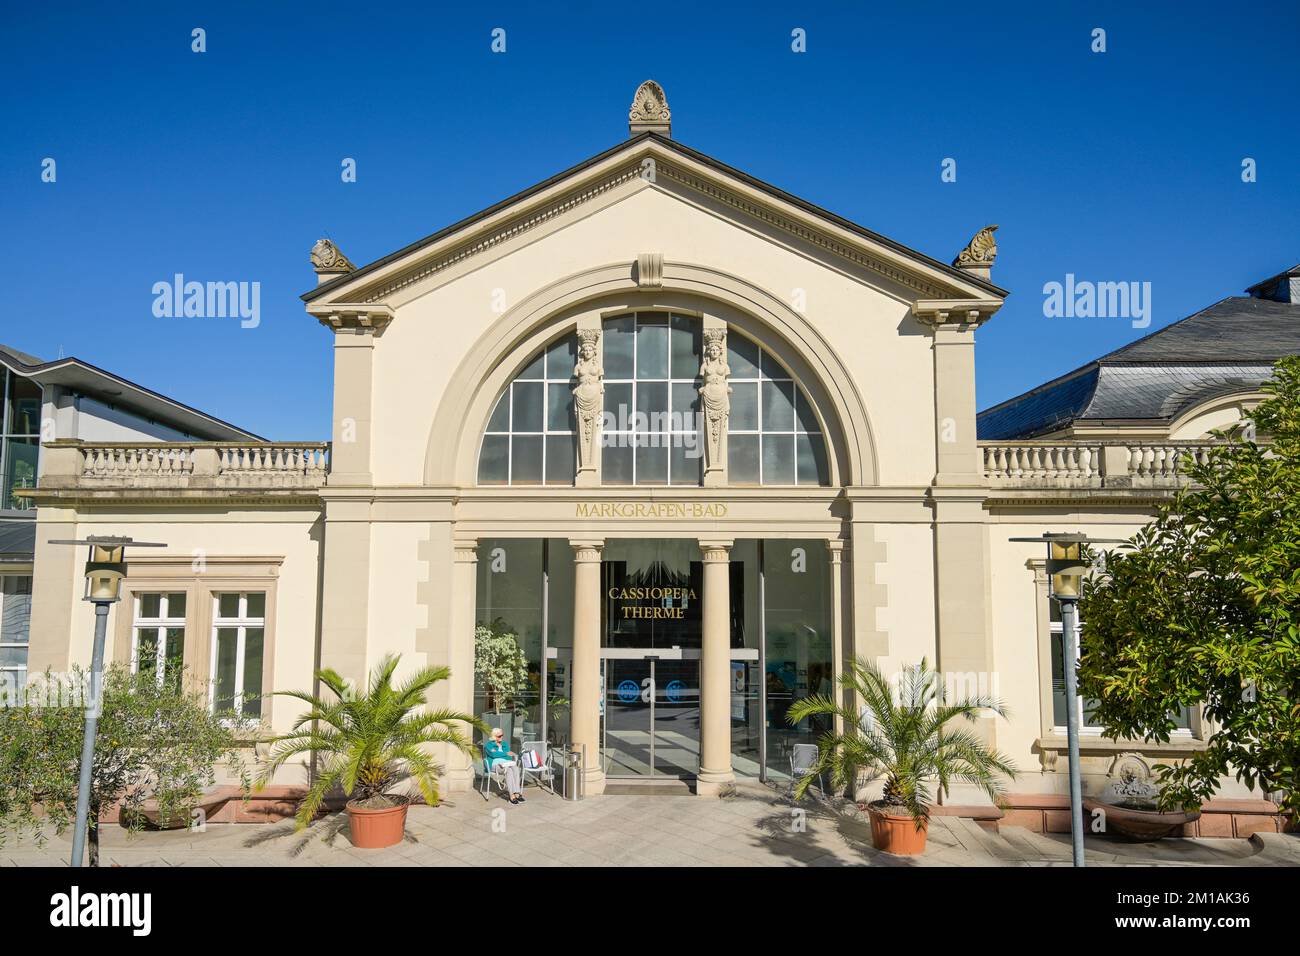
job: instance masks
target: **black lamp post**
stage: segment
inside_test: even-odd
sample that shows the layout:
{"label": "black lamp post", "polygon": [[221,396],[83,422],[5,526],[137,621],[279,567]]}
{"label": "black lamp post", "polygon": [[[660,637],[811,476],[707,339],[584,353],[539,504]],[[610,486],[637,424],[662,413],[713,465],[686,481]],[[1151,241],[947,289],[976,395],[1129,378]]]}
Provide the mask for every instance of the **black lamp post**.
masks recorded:
{"label": "black lamp post", "polygon": [[1048,547],[1047,570],[1049,577],[1049,595],[1059,603],[1061,609],[1063,645],[1062,652],[1067,704],[1067,732],[1071,825],[1072,858],[1074,867],[1085,867],[1082,814],[1080,755],[1080,714],[1076,670],[1078,654],[1077,640],[1078,620],[1077,607],[1083,579],[1087,566],[1083,558],[1084,545],[1122,543],[1112,539],[1092,539],[1082,533],[1058,533],[1048,532],[1037,538],[1012,538],[1011,541],[1045,543]]}
{"label": "black lamp post", "polygon": [[126,577],[125,547],[166,547],[160,543],[138,542],[128,537],[92,536],[78,540],[50,540],[50,544],[90,546],[85,569],[86,585],[84,599],[95,604],[95,631],[92,655],[90,697],[85,703],[85,720],[71,866],[80,868],[83,859],[97,724],[102,704],[102,678],[107,618],[110,605],[119,601],[121,581]]}

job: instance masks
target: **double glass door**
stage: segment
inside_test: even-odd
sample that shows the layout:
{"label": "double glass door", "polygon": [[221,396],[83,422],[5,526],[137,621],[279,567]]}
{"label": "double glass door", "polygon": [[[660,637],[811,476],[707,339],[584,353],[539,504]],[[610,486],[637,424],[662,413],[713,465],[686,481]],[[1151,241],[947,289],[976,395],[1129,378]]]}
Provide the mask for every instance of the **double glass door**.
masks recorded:
{"label": "double glass door", "polygon": [[660,775],[681,778],[695,777],[699,762],[699,651],[679,648],[607,648],[602,651],[604,677],[602,743],[606,775],[615,777]]}

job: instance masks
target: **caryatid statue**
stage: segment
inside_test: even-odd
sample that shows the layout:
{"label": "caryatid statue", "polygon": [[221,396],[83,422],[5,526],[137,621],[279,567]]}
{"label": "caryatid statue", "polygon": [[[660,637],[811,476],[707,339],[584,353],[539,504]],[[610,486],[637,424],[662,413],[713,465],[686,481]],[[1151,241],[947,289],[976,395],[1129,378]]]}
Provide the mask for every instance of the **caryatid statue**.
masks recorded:
{"label": "caryatid statue", "polygon": [[576,383],[573,389],[578,433],[578,472],[595,472],[596,448],[600,419],[603,409],[603,370],[599,356],[599,345],[600,331],[596,329],[580,329],[578,333],[579,341],[578,357],[574,372]]}
{"label": "caryatid statue", "polygon": [[700,370],[702,383],[699,389],[703,409],[705,429],[705,473],[719,472],[724,468],[726,449],[725,443],[730,409],[730,395],[732,389],[728,382],[730,369],[726,361],[726,328],[704,328],[704,354]]}

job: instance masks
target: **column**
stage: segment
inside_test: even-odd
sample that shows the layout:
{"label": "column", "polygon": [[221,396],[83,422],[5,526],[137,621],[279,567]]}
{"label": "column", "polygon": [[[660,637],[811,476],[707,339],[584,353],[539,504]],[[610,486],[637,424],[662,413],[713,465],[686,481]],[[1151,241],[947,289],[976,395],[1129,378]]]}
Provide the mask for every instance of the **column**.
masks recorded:
{"label": "column", "polygon": [[[831,628],[834,675],[832,698],[839,702],[844,696],[839,681],[840,677],[847,671],[853,660],[851,643],[847,640],[844,576],[844,560],[846,543],[843,539],[827,539],[831,585]],[[842,722],[837,714],[834,723],[835,732],[842,732]]]}
{"label": "column", "polygon": [[[936,611],[936,669],[956,680],[956,686],[991,686],[994,666],[989,603],[988,519],[983,506],[988,493],[983,480],[983,465],[976,439],[974,334],[987,316],[979,309],[961,308],[950,311],[936,310],[930,318],[933,328],[934,386],[936,417],[936,472],[931,493],[934,524]],[[989,799],[972,786],[955,783],[946,803],[987,805]],[[988,744],[996,743],[997,721],[981,716],[972,729]]]}
{"label": "column", "polygon": [[386,323],[382,317],[377,321],[370,316],[343,315],[330,317],[329,322],[335,333],[334,349],[333,424],[329,484],[336,485],[368,486],[372,484],[372,438],[374,355],[377,337],[381,336]]}
{"label": "column", "polygon": [[700,540],[703,559],[702,650],[700,668],[700,767],[697,780],[697,794],[701,796],[720,796],[735,786],[731,761],[730,682],[730,598],[729,589],[731,540]]}
{"label": "column", "polygon": [[334,497],[323,491],[325,510],[325,531],[322,552],[323,561],[319,648],[319,667],[333,669],[360,689],[366,685],[370,661],[368,655],[370,560],[370,505],[368,501],[344,497]]}
{"label": "column", "polygon": [[[477,539],[454,536],[452,543],[452,556],[449,630],[446,663],[452,673],[446,687],[446,706],[453,710],[474,714],[474,641],[477,618]],[[470,758],[455,748],[446,745],[438,757],[447,769],[444,778],[447,791],[472,790],[474,773]],[[473,729],[461,726],[461,730],[472,738]],[[435,707],[442,702],[433,701]]]}
{"label": "column", "polygon": [[574,549],[575,564],[571,723],[570,738],[573,743],[583,745],[586,759],[586,795],[603,793],[604,777],[599,738],[601,697],[600,673],[601,555],[604,544],[603,539],[574,539],[569,542]]}
{"label": "column", "polygon": [[976,440],[976,416],[974,336],[979,323],[979,312],[966,316],[945,313],[933,323],[933,357],[936,418],[936,467],[935,486],[983,485],[983,466]]}

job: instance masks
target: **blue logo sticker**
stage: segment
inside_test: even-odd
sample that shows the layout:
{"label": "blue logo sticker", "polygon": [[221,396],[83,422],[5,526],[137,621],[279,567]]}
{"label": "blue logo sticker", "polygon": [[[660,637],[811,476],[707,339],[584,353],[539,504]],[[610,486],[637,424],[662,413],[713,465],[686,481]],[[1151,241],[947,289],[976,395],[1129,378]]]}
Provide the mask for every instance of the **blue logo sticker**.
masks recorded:
{"label": "blue logo sticker", "polygon": [[636,701],[640,696],[640,685],[634,681],[629,679],[621,682],[618,686],[618,693],[619,699],[623,702],[628,703]]}
{"label": "blue logo sticker", "polygon": [[682,698],[685,686],[681,680],[672,680],[667,685],[665,691],[665,695],[668,701],[677,702]]}

